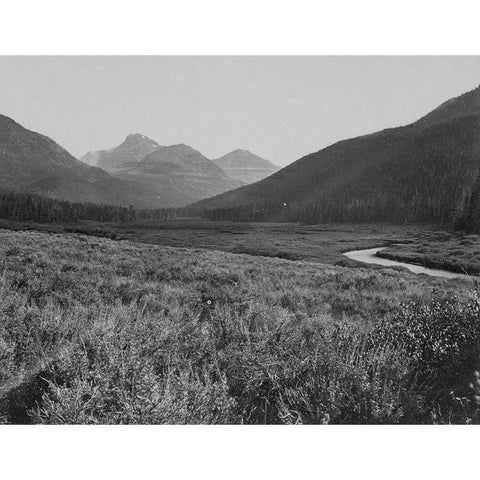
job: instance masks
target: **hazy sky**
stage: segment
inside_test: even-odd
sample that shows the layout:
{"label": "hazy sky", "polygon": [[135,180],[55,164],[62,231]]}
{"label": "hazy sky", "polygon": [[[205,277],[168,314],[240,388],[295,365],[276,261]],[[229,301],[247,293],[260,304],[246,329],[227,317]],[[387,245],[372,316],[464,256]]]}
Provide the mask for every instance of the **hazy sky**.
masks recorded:
{"label": "hazy sky", "polygon": [[480,57],[171,57],[0,57],[0,113],[9,116],[27,128],[48,135],[77,157],[89,151],[110,148],[120,144],[129,133],[143,133],[163,145],[182,143],[189,144],[211,159],[238,148],[247,149],[279,165],[284,165],[339,140],[414,121],[447,99],[476,87],[480,82]]}

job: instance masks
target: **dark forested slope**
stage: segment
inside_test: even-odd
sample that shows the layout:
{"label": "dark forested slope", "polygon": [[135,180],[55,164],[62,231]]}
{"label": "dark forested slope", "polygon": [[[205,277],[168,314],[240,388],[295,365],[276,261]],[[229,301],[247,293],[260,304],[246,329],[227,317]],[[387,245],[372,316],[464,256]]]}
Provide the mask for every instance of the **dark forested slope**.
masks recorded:
{"label": "dark forested slope", "polygon": [[464,204],[456,220],[455,227],[460,230],[464,230],[468,232],[476,233],[480,233],[480,174],[476,180],[476,181],[472,187],[470,194],[466,196]]}
{"label": "dark forested slope", "polygon": [[318,152],[306,156],[260,182],[197,203],[192,207],[212,218],[224,218],[258,220],[286,220],[310,222],[347,221],[437,222],[444,224],[453,222],[460,211],[480,171],[480,87],[471,92],[447,102],[419,121],[404,127],[395,128],[339,142]]}

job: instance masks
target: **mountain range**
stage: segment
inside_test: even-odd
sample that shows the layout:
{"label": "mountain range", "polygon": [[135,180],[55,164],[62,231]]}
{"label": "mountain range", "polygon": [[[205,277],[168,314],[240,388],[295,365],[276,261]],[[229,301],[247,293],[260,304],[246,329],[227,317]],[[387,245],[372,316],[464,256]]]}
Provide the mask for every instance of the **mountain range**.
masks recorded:
{"label": "mountain range", "polygon": [[243,183],[229,177],[226,173],[198,151],[187,145],[180,144],[166,147],[161,147],[153,151],[138,162],[113,173],[116,177],[123,180],[138,181],[149,189],[154,189],[163,205],[169,207],[184,206],[188,203],[199,199],[213,196],[217,194],[240,186]]}
{"label": "mountain range", "polygon": [[191,208],[213,218],[230,218],[256,220],[283,220],[315,223],[339,221],[425,222],[444,224],[452,223],[460,213],[480,171],[480,87],[446,102],[414,123],[342,141],[300,159],[261,181],[196,203]]}
{"label": "mountain range", "polygon": [[464,94],[449,100],[413,123],[338,142],[319,151],[305,156],[279,171],[268,161],[245,150],[237,150],[212,161],[193,148],[183,144],[164,146],[141,134],[131,134],[117,147],[88,154],[78,160],[50,138],[27,129],[8,117],[0,115],[0,191],[24,192],[73,201],[111,204],[141,207],[180,207],[190,204],[190,211],[215,219],[292,221],[310,223],[337,222],[389,222],[402,223],[423,222],[443,224],[469,223],[478,210],[480,163],[480,86]]}
{"label": "mountain range", "polygon": [[16,122],[8,117],[0,114],[0,190],[5,191],[33,193],[49,197],[81,202],[86,201],[98,203],[147,205],[151,199],[152,194],[148,192],[139,184],[114,178],[102,169],[89,166],[75,158],[59,145],[49,138],[40,134],[26,129]]}
{"label": "mountain range", "polygon": [[197,200],[215,195],[240,186],[242,182],[231,177],[214,163],[192,147],[182,144],[167,146],[161,146],[153,140],[141,134],[129,134],[123,143],[112,149],[87,153],[80,160],[91,165],[103,168],[114,177],[126,181],[139,183],[149,191],[155,192],[157,206],[168,207],[181,207]]}
{"label": "mountain range", "polygon": [[179,207],[239,186],[243,183],[230,177],[221,169],[199,152],[185,145],[161,146],[154,141],[141,134],[130,134],[121,145],[112,149],[89,153],[78,160],[50,138],[25,128],[7,116],[0,115],[0,191],[31,193],[64,200],[151,208]]}

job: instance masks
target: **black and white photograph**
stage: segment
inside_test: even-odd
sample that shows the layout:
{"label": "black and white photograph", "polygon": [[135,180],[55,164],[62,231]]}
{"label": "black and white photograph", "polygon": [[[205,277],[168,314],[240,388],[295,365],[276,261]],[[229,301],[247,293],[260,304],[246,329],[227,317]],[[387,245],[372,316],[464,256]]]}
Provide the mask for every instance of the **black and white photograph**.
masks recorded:
{"label": "black and white photograph", "polygon": [[85,442],[95,442],[96,431],[118,432],[127,451],[136,427],[148,426],[150,438],[172,439],[186,425],[201,437],[210,427],[216,442],[235,425],[244,445],[264,431],[285,440],[314,434],[327,442],[349,425],[357,436],[376,425],[374,432],[406,432],[410,439],[435,425],[439,432],[470,431],[480,423],[480,54],[376,54],[274,53],[159,53],[138,49],[133,52],[25,52],[0,54],[0,432],[48,432],[58,440],[75,425]]}
{"label": "black and white photograph", "polygon": [[[2,357],[0,411],[4,423],[79,424],[464,424],[480,422],[479,336],[480,212],[480,57],[226,57],[0,57],[2,102],[7,112],[0,117],[1,335]],[[371,100],[371,86],[379,70],[385,73]],[[436,89],[425,83],[428,76],[437,77]],[[405,87],[392,99],[393,85]],[[67,82],[75,70],[75,85]],[[26,101],[18,104],[16,92]]]}

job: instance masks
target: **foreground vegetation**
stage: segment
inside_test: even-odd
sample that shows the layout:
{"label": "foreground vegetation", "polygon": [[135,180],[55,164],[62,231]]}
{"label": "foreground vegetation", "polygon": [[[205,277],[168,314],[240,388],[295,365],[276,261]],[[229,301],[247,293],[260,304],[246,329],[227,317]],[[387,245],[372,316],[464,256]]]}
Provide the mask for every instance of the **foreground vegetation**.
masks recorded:
{"label": "foreground vegetation", "polygon": [[467,281],[428,278],[390,269],[349,268],[298,261],[118,241],[75,234],[0,231],[0,244],[5,261],[0,272],[0,412],[5,423],[426,423],[470,423],[479,421],[476,400],[478,394],[479,329],[480,301]]}

